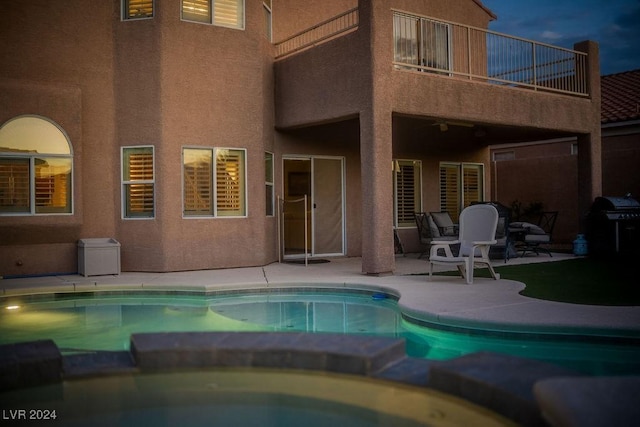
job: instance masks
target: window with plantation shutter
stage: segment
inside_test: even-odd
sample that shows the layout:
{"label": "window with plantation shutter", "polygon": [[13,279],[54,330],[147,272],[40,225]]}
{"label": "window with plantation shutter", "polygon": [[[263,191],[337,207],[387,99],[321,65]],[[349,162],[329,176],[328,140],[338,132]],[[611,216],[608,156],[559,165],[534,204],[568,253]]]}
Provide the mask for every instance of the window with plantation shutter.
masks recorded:
{"label": "window with plantation shutter", "polygon": [[153,147],[123,147],[122,150],[123,218],[153,218],[155,215],[155,207],[154,156]]}
{"label": "window with plantation shutter", "polygon": [[154,0],[122,0],[122,19],[125,20],[152,18],[154,15]]}
{"label": "window with plantation shutter", "polygon": [[207,23],[211,23],[211,9],[210,0],[182,0],[182,19],[190,21]]}
{"label": "window with plantation shutter", "polygon": [[183,211],[185,216],[213,215],[212,159],[213,157],[212,150],[194,149],[183,149],[183,195],[184,199],[183,204]]}
{"label": "window with plantation shutter", "polygon": [[182,0],[182,19],[188,21],[198,22],[241,29],[244,29],[244,0]]}
{"label": "window with plantation shutter", "polygon": [[70,214],[72,210],[72,161],[71,146],[66,136],[59,127],[49,120],[33,116],[22,116],[11,120],[0,128],[0,214],[22,215],[45,214]]}
{"label": "window with plantation shutter", "polygon": [[216,153],[216,214],[219,216],[243,216],[246,214],[245,205],[245,150],[218,149]]}
{"label": "window with plantation shutter", "polygon": [[243,18],[244,14],[243,6],[244,0],[214,0],[214,24],[236,28],[244,28]]}
{"label": "window with plantation shutter", "polygon": [[440,167],[440,211],[448,212],[455,223],[457,221],[460,211],[459,170],[460,168],[458,164],[442,164]]}
{"label": "window with plantation shutter", "polygon": [[461,211],[472,203],[483,201],[484,189],[483,176],[484,166],[480,164],[454,163],[442,163],[440,166],[440,210],[448,212],[454,222],[458,222],[458,217]]}
{"label": "window with plantation shutter", "polygon": [[0,158],[0,212],[19,212],[30,213],[30,194],[29,187],[30,177],[29,173],[30,165],[29,159],[14,159]]}
{"label": "window with plantation shutter", "polygon": [[483,201],[483,182],[482,169],[481,165],[476,165],[462,164],[462,176],[463,202],[462,204],[463,208],[468,207],[473,202]]}
{"label": "window with plantation shutter", "polygon": [[421,162],[410,160],[396,160],[394,163],[394,192],[395,196],[394,205],[394,222],[397,227],[410,227],[415,226],[414,213],[422,210],[421,193]]}
{"label": "window with plantation shutter", "polygon": [[35,201],[36,211],[41,212],[54,213],[65,209],[70,198],[70,165],[69,160],[65,159],[49,158],[35,158]]}
{"label": "window with plantation shutter", "polygon": [[246,197],[245,150],[240,149],[206,148],[183,148],[183,212],[185,217],[196,216],[246,216]]}

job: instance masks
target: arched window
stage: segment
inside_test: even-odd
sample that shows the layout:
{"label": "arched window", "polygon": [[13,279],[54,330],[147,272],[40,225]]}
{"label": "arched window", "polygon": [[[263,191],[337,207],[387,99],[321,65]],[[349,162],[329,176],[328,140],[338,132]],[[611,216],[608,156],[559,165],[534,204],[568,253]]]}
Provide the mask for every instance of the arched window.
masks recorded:
{"label": "arched window", "polygon": [[72,213],[72,157],[71,145],[62,129],[50,120],[34,116],[20,116],[10,120],[0,127],[0,215],[67,214]]}

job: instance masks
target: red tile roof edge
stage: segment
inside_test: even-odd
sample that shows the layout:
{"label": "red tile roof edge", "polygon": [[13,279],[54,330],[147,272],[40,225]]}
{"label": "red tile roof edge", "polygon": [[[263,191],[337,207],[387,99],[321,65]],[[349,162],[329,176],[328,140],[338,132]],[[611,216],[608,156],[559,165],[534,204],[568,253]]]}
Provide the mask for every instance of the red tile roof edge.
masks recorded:
{"label": "red tile roof edge", "polygon": [[605,124],[635,120],[640,120],[640,69],[637,69],[618,73],[601,76],[601,89],[602,93],[601,112],[601,123]]}

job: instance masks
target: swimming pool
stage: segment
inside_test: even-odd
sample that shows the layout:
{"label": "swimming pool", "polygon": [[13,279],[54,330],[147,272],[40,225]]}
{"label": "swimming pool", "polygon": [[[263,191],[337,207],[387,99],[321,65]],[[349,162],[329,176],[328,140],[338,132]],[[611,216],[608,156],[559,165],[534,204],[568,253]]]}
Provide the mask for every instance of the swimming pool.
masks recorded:
{"label": "swimming pool", "polygon": [[513,334],[506,336],[484,333],[466,333],[429,328],[405,320],[393,295],[361,291],[292,288],[271,290],[264,292],[237,291],[212,295],[182,293],[102,292],[79,294],[53,294],[17,299],[3,298],[0,314],[0,344],[52,338],[63,353],[128,350],[130,334],[147,332],[224,331],[279,331],[358,334],[406,338],[408,355],[433,360],[446,360],[478,351],[493,351],[550,362],[595,375],[640,374],[640,347],[626,342],[586,342],[569,336]]}

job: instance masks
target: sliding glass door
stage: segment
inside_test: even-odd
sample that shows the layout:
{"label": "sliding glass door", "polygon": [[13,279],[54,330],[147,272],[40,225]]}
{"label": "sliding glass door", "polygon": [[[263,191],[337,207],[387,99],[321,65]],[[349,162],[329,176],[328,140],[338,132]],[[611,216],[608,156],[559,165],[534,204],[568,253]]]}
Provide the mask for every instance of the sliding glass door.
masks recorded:
{"label": "sliding glass door", "polygon": [[344,235],[344,190],[343,186],[344,164],[343,158],[327,157],[284,157],[284,184],[283,240],[285,257],[299,257],[307,254],[311,256],[332,255],[341,255],[345,254]]}

